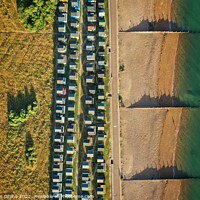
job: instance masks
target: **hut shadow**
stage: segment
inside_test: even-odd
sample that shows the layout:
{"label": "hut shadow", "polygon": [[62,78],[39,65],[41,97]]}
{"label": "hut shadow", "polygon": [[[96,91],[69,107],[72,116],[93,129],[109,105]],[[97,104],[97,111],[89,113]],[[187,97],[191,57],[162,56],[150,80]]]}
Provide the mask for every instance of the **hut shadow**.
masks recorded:
{"label": "hut shadow", "polygon": [[160,18],[162,19],[151,21],[153,20],[147,19],[143,19],[139,24],[132,27],[127,30],[126,31],[126,32],[143,31],[166,31],[183,32],[188,32],[188,30],[181,27],[176,23],[168,19],[165,19],[167,20]]}
{"label": "hut shadow", "polygon": [[169,179],[183,179],[200,178],[198,177],[192,177],[190,176],[185,172],[177,168],[179,167],[176,166],[164,166],[160,168],[158,168],[148,167],[141,171],[137,173],[131,177],[127,179],[126,179],[125,175],[123,178],[127,180],[152,180]]}
{"label": "hut shadow", "polygon": [[18,113],[20,113],[22,109],[25,110],[27,110],[27,108],[29,105],[33,105],[33,104],[36,100],[36,94],[34,89],[32,85],[29,91],[27,87],[24,87],[24,91],[23,92],[19,92],[16,96],[9,93],[8,94],[8,111],[9,113],[12,109],[13,110]]}
{"label": "hut shadow", "polygon": [[193,106],[188,103],[181,101],[180,98],[174,96],[166,95],[167,94],[162,95],[159,97],[151,97],[150,95],[144,94],[141,98],[141,99],[134,103],[133,103],[126,108],[134,108],[157,107],[199,107],[197,106]]}

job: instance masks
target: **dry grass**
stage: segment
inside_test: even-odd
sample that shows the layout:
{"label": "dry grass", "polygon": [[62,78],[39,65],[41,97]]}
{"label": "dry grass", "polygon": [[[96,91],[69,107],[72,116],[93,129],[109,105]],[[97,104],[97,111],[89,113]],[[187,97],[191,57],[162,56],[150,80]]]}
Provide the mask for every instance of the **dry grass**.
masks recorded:
{"label": "dry grass", "polygon": [[[26,33],[26,32],[17,16],[16,1],[4,0],[0,4],[0,83],[0,166],[0,194],[27,194],[31,195],[42,194],[48,194],[49,190],[49,167],[51,122],[52,81],[53,75],[53,43],[52,34],[36,33]],[[25,125],[18,130],[14,130],[10,128],[7,119],[9,96],[15,97],[20,93],[24,94],[26,87],[29,92],[32,87],[35,93],[39,108],[38,114],[34,117],[30,118]],[[25,153],[26,139],[27,132],[31,135],[37,155],[37,161],[33,167],[27,165]],[[52,28],[49,27],[46,31],[51,32]],[[20,33],[22,31],[25,33]]]}

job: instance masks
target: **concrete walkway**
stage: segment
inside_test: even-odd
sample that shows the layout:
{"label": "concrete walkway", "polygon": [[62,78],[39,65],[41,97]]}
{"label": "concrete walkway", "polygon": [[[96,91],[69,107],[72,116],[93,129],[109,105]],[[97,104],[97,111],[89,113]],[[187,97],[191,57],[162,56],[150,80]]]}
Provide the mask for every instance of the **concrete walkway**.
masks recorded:
{"label": "concrete walkway", "polygon": [[120,148],[120,134],[119,113],[119,101],[118,103],[119,90],[118,69],[119,69],[118,64],[118,0],[109,0],[109,41],[111,49],[110,56],[109,55],[110,63],[110,85],[112,97],[111,102],[111,131],[112,151],[112,155],[113,163],[111,167],[112,172],[112,199],[115,200],[120,200],[121,198],[121,169]]}

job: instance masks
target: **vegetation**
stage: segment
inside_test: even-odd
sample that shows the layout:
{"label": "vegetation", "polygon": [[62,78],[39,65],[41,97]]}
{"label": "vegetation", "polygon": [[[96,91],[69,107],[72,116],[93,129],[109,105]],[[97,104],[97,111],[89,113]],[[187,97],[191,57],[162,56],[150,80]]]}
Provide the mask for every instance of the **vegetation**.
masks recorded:
{"label": "vegetation", "polygon": [[[54,68],[53,61],[53,34],[37,33],[26,33],[25,29],[18,18],[16,1],[10,0],[0,0],[0,12],[3,16],[0,19],[0,25],[1,29],[0,38],[0,95],[1,99],[0,108],[1,112],[0,119],[0,177],[0,194],[11,194],[18,195],[22,194],[35,195],[47,195],[49,192],[49,184],[50,178],[49,174],[50,164],[49,162],[50,152],[51,121],[52,95],[52,81]],[[32,104],[37,99],[37,115],[32,114],[23,124],[18,127],[10,127],[8,116],[12,109],[19,116],[22,109],[27,111],[27,107]],[[27,159],[36,157],[37,161],[30,164]],[[44,32],[52,32],[52,26],[47,26]],[[28,147],[34,147],[33,151]],[[31,136],[26,136],[28,132]]]}
{"label": "vegetation", "polygon": [[35,102],[33,102],[33,105],[29,105],[27,109],[28,110],[21,109],[21,112],[19,113],[15,112],[17,111],[11,110],[9,113],[9,122],[10,126],[15,127],[17,127],[25,123],[27,120],[31,115],[35,115],[37,111],[37,103]]}
{"label": "vegetation", "polygon": [[119,68],[120,73],[121,72],[125,70],[125,68],[124,64],[121,64]]}
{"label": "vegetation", "polygon": [[48,0],[18,0],[18,11],[21,19],[23,23],[26,28],[32,31],[38,31],[44,28],[49,22],[50,20],[51,22],[55,13],[57,3],[56,1]]}
{"label": "vegetation", "polygon": [[37,155],[34,148],[33,144],[32,144],[28,147],[27,151],[26,156],[27,161],[29,165],[32,164],[34,164],[35,163],[37,159]]}

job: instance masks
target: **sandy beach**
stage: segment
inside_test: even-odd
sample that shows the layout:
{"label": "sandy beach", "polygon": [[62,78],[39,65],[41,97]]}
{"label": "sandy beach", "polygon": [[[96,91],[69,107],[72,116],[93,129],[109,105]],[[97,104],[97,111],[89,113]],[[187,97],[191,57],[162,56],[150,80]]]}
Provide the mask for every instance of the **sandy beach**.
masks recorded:
{"label": "sandy beach", "polygon": [[[172,106],[173,102],[172,98],[173,94],[174,82],[174,75],[177,50],[179,39],[179,33],[172,34],[160,33],[141,33],[125,32],[123,33],[119,33],[119,64],[124,66],[124,71],[120,73],[120,95],[122,96],[124,105],[126,107],[144,107],[167,106]],[[170,48],[170,51],[167,50]]]}
{"label": "sandy beach", "polygon": [[148,22],[162,21],[158,24],[157,25],[156,29],[170,29],[168,21],[171,21],[172,18],[171,13],[171,5],[172,1],[170,0],[143,0],[142,2],[137,0],[119,0],[119,29],[120,31],[124,31],[132,29],[136,31],[141,30],[139,31],[148,30],[149,25]]}
{"label": "sandy beach", "polygon": [[178,137],[178,133],[181,120],[182,109],[178,108],[165,108],[149,109],[131,108],[127,109],[122,107],[121,112],[121,145],[122,167],[122,172],[125,179],[146,179],[173,178],[174,174],[179,171],[176,167],[176,148]]}
{"label": "sandy beach", "polygon": [[134,196],[134,200],[175,200],[182,199],[183,193],[182,195],[182,190],[184,186],[190,180],[184,180],[178,179],[180,180],[155,180],[151,181],[147,180],[142,181],[144,180],[138,181],[140,180],[134,181],[124,181],[122,186],[123,188],[123,199],[126,200],[132,200]]}

